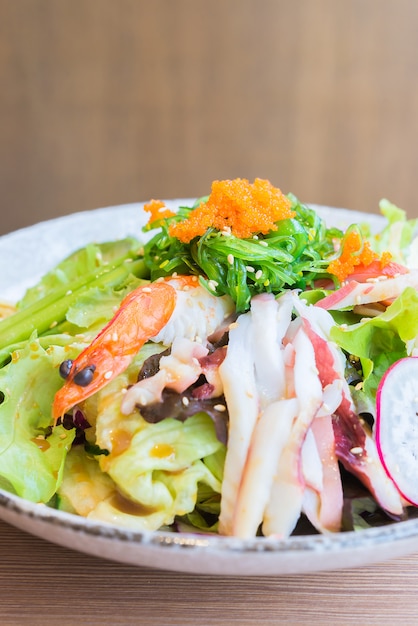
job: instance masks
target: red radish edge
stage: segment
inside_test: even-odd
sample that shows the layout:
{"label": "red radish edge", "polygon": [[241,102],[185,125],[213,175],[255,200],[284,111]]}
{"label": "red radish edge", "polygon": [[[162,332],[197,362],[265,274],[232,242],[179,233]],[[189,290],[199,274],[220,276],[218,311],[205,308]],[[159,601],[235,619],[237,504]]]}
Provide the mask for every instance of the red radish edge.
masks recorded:
{"label": "red radish edge", "polygon": [[[418,489],[416,486],[414,496],[408,495],[408,489],[405,490],[405,485],[401,488],[398,483],[403,482],[403,476],[397,479],[393,476],[399,463],[395,461],[400,458],[401,449],[393,443],[394,448],[396,448],[395,454],[390,454],[386,449],[385,434],[382,432],[384,423],[387,419],[397,419],[393,414],[387,415],[381,414],[384,409],[385,400],[384,396],[388,391],[388,384],[394,384],[398,392],[398,397],[401,397],[401,388],[397,386],[398,376],[397,376],[394,383],[390,381],[394,374],[400,374],[396,371],[400,368],[404,371],[406,364],[413,365],[416,370],[415,380],[417,381],[417,386],[416,397],[418,403],[418,357],[404,357],[391,365],[382,378],[377,389],[376,400],[376,414],[375,437],[376,445],[379,456],[383,466],[388,476],[393,482],[401,495],[405,500],[415,506],[418,506]],[[416,449],[417,460],[416,463],[416,474],[408,473],[407,485],[410,484],[413,486],[412,491],[414,491],[414,484],[418,484],[418,443]],[[418,429],[418,412],[417,415],[417,431]],[[388,456],[392,456],[392,461],[389,460]],[[385,433],[387,438],[388,432]]]}

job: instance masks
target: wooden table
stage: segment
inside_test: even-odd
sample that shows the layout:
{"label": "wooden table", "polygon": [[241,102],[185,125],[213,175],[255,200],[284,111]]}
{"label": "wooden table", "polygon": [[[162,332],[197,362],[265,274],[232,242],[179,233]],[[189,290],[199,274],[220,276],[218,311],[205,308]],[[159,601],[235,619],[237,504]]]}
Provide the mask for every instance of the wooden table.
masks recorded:
{"label": "wooden table", "polygon": [[414,0],[209,0],[0,0],[0,170],[1,208],[0,233],[71,212],[155,198],[195,197],[209,193],[212,180],[235,177],[267,178],[284,191],[296,194],[302,201],[378,213],[378,200],[385,196],[417,218],[416,165],[418,158],[418,96],[416,35],[418,28],[418,2]]}
{"label": "wooden table", "polygon": [[0,622],[3,626],[29,624],[46,626],[83,624],[160,626],[173,625],[185,626],[275,624],[323,624],[329,626],[339,625],[400,624],[404,626],[418,624],[418,554],[365,568],[287,577],[231,577],[199,576],[134,567],[107,561],[53,545],[0,522]]}

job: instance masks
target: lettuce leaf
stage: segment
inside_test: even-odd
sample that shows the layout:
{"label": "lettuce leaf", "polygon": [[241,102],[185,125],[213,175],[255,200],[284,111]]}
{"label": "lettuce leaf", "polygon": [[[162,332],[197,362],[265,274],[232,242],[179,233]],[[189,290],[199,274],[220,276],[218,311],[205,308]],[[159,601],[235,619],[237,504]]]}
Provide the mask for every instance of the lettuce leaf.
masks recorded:
{"label": "lettuce leaf", "polygon": [[100,469],[112,479],[116,487],[118,498],[111,497],[99,504],[89,516],[94,518],[143,529],[154,530],[173,523],[177,516],[183,516],[195,509],[200,487],[205,484],[215,493],[220,493],[224,445],[218,440],[212,419],[205,413],[198,413],[183,422],[170,417],[154,424],[147,423],[138,412],[123,416],[120,411],[121,394],[129,383],[131,374],[127,372],[112,381],[98,393],[96,429],[96,442],[101,448],[110,450],[110,454],[99,458]]}
{"label": "lettuce leaf", "polygon": [[366,405],[375,400],[376,391],[381,378],[390,366],[397,360],[406,356],[408,352],[407,343],[415,338],[418,334],[418,293],[412,288],[407,288],[381,315],[347,326],[336,326],[331,329],[331,339],[349,354],[359,357],[361,362],[364,382],[360,397],[363,393],[366,397],[362,399]]}
{"label": "lettuce leaf", "polygon": [[407,219],[407,215],[405,211],[401,209],[386,199],[382,199],[379,204],[380,211],[387,220],[387,224],[383,230],[375,235],[369,235],[369,239],[372,247],[379,255],[386,251],[390,252],[394,261],[405,265],[410,266],[410,248],[417,233],[418,223],[418,219]]}
{"label": "lettuce leaf", "polygon": [[142,281],[132,275],[121,288],[116,289],[112,286],[94,287],[86,290],[69,308],[66,314],[66,321],[79,328],[88,329],[95,328],[109,321],[113,316],[127,292],[136,288]]}
{"label": "lettuce leaf", "polygon": [[47,296],[52,291],[66,285],[70,287],[74,281],[93,274],[101,268],[105,268],[110,264],[132,257],[139,247],[139,241],[133,238],[126,239],[98,244],[91,243],[77,250],[62,261],[50,271],[46,273],[36,285],[28,289],[17,305],[20,310]]}
{"label": "lettuce leaf", "polygon": [[79,349],[75,347],[50,346],[46,351],[33,336],[23,349],[14,352],[10,363],[0,370],[0,390],[2,401],[0,405],[0,475],[3,487],[7,487],[23,498],[36,502],[48,502],[55,492],[61,480],[65,458],[74,437],[74,432],[57,425],[50,434],[52,400],[55,393],[62,384],[58,371],[58,364],[66,358],[71,358]]}
{"label": "lettuce leaf", "polygon": [[218,450],[222,445],[216,437],[213,422],[205,413],[199,413],[183,422],[170,418],[156,424],[147,424],[138,419],[138,427],[127,450],[107,464],[107,471],[123,493],[135,502],[140,503],[152,518],[158,521],[158,527],[164,524],[171,524],[177,515],[185,515],[195,508],[200,483],[206,484],[219,494],[221,486],[220,482],[211,472],[202,459]]}

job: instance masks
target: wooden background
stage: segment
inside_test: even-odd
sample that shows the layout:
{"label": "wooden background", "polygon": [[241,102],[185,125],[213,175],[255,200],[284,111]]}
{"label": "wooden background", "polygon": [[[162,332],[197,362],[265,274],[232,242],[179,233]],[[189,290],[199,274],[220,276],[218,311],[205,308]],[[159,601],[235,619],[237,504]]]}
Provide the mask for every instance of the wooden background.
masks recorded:
{"label": "wooden background", "polygon": [[165,197],[197,196],[207,193],[214,178],[265,177],[286,192],[292,191],[304,201],[377,212],[379,198],[388,197],[414,216],[418,215],[416,193],[418,145],[418,1],[409,0],[0,0],[0,233],[63,214],[108,205]]}

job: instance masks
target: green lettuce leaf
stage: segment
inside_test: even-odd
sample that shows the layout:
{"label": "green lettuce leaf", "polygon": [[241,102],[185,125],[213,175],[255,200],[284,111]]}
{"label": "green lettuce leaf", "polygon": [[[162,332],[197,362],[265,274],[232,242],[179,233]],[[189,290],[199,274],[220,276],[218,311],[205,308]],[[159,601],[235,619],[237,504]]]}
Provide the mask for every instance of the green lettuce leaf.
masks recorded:
{"label": "green lettuce leaf", "polygon": [[28,289],[18,304],[18,308],[22,309],[43,298],[56,289],[66,285],[70,286],[80,278],[91,275],[110,264],[132,257],[139,247],[139,241],[133,238],[127,238],[122,240],[97,244],[89,244],[79,249],[67,257],[50,271],[46,273],[36,285]]}
{"label": "green lettuce leaf", "polygon": [[62,384],[58,371],[58,364],[66,358],[72,358],[78,350],[77,346],[72,347],[51,346],[45,351],[34,336],[22,349],[14,352],[11,362],[0,370],[0,390],[2,401],[0,405],[0,474],[3,486],[7,486],[16,493],[26,499],[36,502],[48,502],[55,492],[61,480],[65,457],[74,437],[74,433],[59,426],[49,432],[51,424],[51,407],[55,393]]}
{"label": "green lettuce leaf", "polygon": [[407,356],[408,350],[407,343],[415,339],[418,334],[418,293],[412,288],[407,288],[381,315],[347,326],[336,326],[331,329],[331,339],[349,354],[359,357],[361,362],[364,381],[360,396],[365,393],[364,404],[366,405],[375,400],[377,388],[381,378],[390,366],[399,359]]}
{"label": "green lettuce leaf", "polygon": [[121,395],[131,379],[132,373],[128,371],[112,381],[98,393],[98,409],[96,423],[96,443],[103,449],[109,449],[111,454],[100,457],[99,462],[102,471],[108,474],[116,486],[118,498],[109,498],[101,503],[90,513],[90,517],[143,529],[154,530],[173,523],[177,516],[183,516],[193,511],[197,503],[199,490],[202,485],[207,485],[213,492],[220,493],[224,445],[217,438],[213,421],[206,413],[198,413],[183,422],[169,418],[154,424],[146,422],[137,411],[129,415],[122,415],[120,409]]}
{"label": "green lettuce leaf", "polygon": [[203,482],[219,493],[221,484],[210,471],[202,459],[218,450],[223,445],[217,440],[212,419],[204,413],[199,413],[183,422],[169,418],[156,424],[148,424],[138,419],[138,430],[134,433],[130,446],[123,454],[119,455],[107,464],[109,474],[124,494],[135,502],[140,503],[153,518],[158,520],[158,526],[172,523],[177,515],[184,515],[195,508],[198,494],[198,485]]}
{"label": "green lettuce leaf", "polygon": [[135,289],[142,281],[131,275],[123,286],[115,290],[113,286],[97,287],[93,287],[87,290],[70,306],[67,312],[66,317],[67,322],[79,328],[87,329],[96,328],[110,320],[119,306],[124,296],[130,291]]}
{"label": "green lettuce leaf", "polygon": [[370,235],[369,239],[372,247],[379,255],[386,251],[390,252],[394,261],[405,265],[409,265],[410,249],[416,235],[418,226],[418,219],[407,219],[407,215],[405,211],[401,209],[386,199],[382,199],[379,204],[380,211],[387,220],[387,224],[382,231],[375,235]]}

